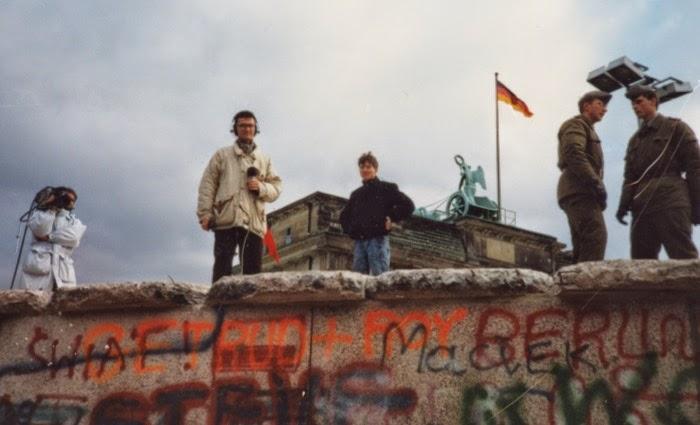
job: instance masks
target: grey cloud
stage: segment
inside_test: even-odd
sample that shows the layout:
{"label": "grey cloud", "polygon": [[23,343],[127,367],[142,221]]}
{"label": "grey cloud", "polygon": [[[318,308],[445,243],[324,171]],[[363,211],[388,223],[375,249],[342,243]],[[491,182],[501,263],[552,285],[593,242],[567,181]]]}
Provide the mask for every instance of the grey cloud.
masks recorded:
{"label": "grey cloud", "polygon": [[[17,219],[43,185],[72,184],[79,192],[77,215],[89,226],[83,244],[75,254],[80,282],[173,277],[206,283],[210,276],[211,235],[198,229],[194,215],[197,185],[205,164],[216,148],[232,142],[227,128],[232,114],[242,108],[254,109],[261,122],[260,146],[270,154],[286,186],[272,210],[318,189],[346,197],[358,183],[355,161],[360,152],[371,149],[380,156],[380,175],[396,182],[422,205],[444,198],[455,189],[459,173],[451,158],[458,152],[487,171],[488,195],[495,199],[493,71],[500,71],[504,80],[535,109],[535,119],[526,120],[502,106],[504,205],[519,212],[519,224],[569,241],[565,219],[554,203],[553,188],[559,173],[553,163],[556,127],[575,110],[575,100],[586,87],[585,72],[613,58],[624,46],[626,25],[646,12],[631,12],[623,6],[613,6],[618,28],[598,19],[594,9],[571,2],[553,2],[546,8],[532,8],[519,2],[482,5],[478,14],[461,1],[434,8],[422,2],[349,3],[307,2],[208,2],[198,3],[114,2],[66,3],[11,1],[0,4],[0,178],[0,287],[11,273]],[[607,177],[612,196],[619,184],[623,146],[632,128],[627,105],[613,102],[599,130],[606,143]],[[610,257],[626,257],[626,229],[615,225],[608,210],[611,235]],[[509,11],[506,22],[517,23],[503,28],[503,10]],[[697,32],[682,20],[686,33]],[[675,43],[661,38],[659,47]],[[687,64],[697,71],[700,60]]]}

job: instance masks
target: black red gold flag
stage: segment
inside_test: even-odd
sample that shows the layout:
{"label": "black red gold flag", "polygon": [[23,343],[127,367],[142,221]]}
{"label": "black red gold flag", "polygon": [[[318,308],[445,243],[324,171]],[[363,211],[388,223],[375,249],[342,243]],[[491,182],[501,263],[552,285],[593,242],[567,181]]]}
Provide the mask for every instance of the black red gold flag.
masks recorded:
{"label": "black red gold flag", "polygon": [[533,113],[529,109],[526,103],[517,96],[509,89],[503,84],[499,80],[496,84],[497,96],[498,100],[510,105],[515,110],[522,113],[526,117],[532,117]]}

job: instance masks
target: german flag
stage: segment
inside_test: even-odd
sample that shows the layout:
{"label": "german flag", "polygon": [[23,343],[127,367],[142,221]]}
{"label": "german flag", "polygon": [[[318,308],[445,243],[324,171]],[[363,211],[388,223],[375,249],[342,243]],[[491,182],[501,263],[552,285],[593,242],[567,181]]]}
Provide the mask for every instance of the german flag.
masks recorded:
{"label": "german flag", "polygon": [[511,105],[513,109],[517,111],[522,113],[526,117],[532,117],[533,113],[529,109],[526,103],[515,95],[514,93],[499,81],[497,81],[496,84],[497,99],[507,104]]}

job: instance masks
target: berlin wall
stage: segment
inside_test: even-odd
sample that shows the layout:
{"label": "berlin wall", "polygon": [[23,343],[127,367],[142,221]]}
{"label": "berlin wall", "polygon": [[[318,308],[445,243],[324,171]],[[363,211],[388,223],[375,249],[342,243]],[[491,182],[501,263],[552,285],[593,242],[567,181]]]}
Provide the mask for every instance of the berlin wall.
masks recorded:
{"label": "berlin wall", "polygon": [[700,261],[614,261],[571,266],[553,275],[523,269],[462,269],[394,271],[375,278],[348,272],[279,273],[228,278],[213,285],[155,282],[83,286],[50,294],[24,291],[0,291],[0,424],[103,424],[107,425],[176,424],[684,424],[700,424],[700,348],[699,329]]}

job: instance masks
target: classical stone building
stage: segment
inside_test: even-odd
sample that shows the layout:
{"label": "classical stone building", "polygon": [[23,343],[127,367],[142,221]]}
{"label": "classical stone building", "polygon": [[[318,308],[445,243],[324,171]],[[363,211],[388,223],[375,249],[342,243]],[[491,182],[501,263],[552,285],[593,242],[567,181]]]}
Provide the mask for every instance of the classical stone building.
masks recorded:
{"label": "classical stone building", "polygon": [[[503,224],[470,217],[462,218],[453,222],[443,222],[412,216],[391,232],[391,269],[483,267],[519,267],[552,272],[560,266],[562,245],[554,237]],[[318,191],[268,214],[268,218],[281,258],[280,264],[276,264],[269,255],[264,256],[263,271],[336,270],[351,270],[353,241],[343,233],[338,218],[347,199]]]}

